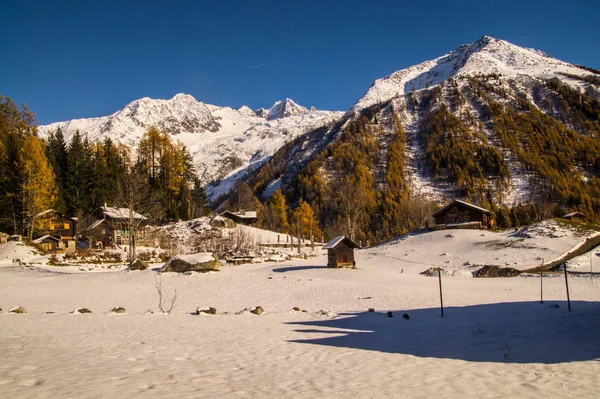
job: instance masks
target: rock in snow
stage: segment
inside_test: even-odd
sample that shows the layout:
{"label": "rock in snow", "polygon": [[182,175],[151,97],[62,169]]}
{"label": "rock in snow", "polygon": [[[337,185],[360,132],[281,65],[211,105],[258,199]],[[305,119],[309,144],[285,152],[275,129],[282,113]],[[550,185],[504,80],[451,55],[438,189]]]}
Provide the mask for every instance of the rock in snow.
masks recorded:
{"label": "rock in snow", "polygon": [[174,272],[181,273],[194,271],[199,272],[218,271],[221,264],[213,255],[212,253],[206,252],[184,255],[179,255],[172,258],[160,269],[160,272]]}

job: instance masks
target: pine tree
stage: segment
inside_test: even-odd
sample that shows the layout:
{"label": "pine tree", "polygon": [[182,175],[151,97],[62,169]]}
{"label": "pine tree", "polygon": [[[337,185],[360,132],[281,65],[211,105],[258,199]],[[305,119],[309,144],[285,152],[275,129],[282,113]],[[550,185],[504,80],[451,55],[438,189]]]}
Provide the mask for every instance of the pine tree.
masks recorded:
{"label": "pine tree", "polygon": [[48,138],[48,143],[46,147],[47,157],[52,167],[56,178],[57,194],[57,198],[55,210],[60,213],[64,213],[66,210],[66,203],[63,196],[65,191],[65,182],[68,175],[67,164],[67,146],[61,129],[57,128],[56,132],[51,132]]}
{"label": "pine tree", "polygon": [[56,187],[54,174],[45,154],[42,142],[34,136],[30,136],[25,139],[20,155],[20,160],[23,172],[23,211],[24,225],[27,227],[28,237],[31,241],[37,220],[37,215],[42,212],[53,207],[56,200]]}

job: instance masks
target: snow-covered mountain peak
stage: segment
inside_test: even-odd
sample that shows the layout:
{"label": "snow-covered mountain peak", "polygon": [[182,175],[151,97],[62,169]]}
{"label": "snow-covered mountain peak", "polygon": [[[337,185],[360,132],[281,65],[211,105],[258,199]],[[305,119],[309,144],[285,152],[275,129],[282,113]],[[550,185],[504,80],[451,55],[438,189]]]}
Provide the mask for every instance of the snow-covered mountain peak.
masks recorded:
{"label": "snow-covered mountain peak", "polygon": [[267,111],[266,115],[267,119],[271,120],[278,119],[295,115],[299,115],[309,113],[308,109],[295,103],[294,101],[287,97],[284,101],[279,101],[275,102],[273,106]]}
{"label": "snow-covered mountain peak", "polygon": [[414,90],[420,90],[437,85],[452,77],[468,75],[495,74],[506,77],[516,77],[524,75],[536,78],[550,78],[556,76],[562,77],[561,73],[581,74],[581,69],[568,63],[553,58],[539,50],[520,47],[506,41],[488,36],[483,36],[473,43],[463,45],[441,57],[397,71],[383,78],[376,80],[363,98],[358,101],[353,108],[356,111],[380,102],[386,101]]}
{"label": "snow-covered mountain peak", "polygon": [[246,105],[240,106],[242,107],[237,108],[237,110],[241,115],[255,117],[257,116],[255,112],[247,106]]}

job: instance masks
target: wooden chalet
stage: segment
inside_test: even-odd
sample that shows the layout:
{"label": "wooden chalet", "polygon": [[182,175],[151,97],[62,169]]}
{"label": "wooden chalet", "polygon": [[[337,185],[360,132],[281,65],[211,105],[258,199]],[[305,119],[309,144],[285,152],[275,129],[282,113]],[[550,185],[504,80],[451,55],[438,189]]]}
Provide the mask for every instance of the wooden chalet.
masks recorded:
{"label": "wooden chalet", "polygon": [[113,247],[127,243],[129,236],[128,224],[131,216],[140,227],[136,235],[138,241],[144,239],[144,231],[143,227],[146,226],[148,219],[144,216],[136,212],[131,215],[129,208],[125,208],[109,207],[105,205],[99,209],[96,213],[97,220],[85,229],[85,234],[89,240],[90,247],[97,248],[102,248]]}
{"label": "wooden chalet", "polygon": [[322,248],[328,250],[328,267],[334,268],[347,267],[351,267],[355,266],[354,249],[360,246],[345,236],[338,236],[333,239]]}
{"label": "wooden chalet", "polygon": [[75,240],[77,233],[78,222],[77,218],[65,216],[51,209],[36,215],[36,218],[42,219],[38,226],[41,226],[35,230],[41,235],[48,235],[56,237],[62,240]]}
{"label": "wooden chalet", "polygon": [[453,200],[453,201],[434,213],[432,216],[435,220],[435,230],[452,229],[487,229],[492,224],[491,215],[491,211],[460,200]]}
{"label": "wooden chalet", "polygon": [[[59,213],[53,209],[49,209],[36,215],[36,236],[40,238],[47,236],[53,237],[60,241],[62,244],[55,248],[47,249],[48,250],[64,249],[66,251],[75,251],[76,247],[76,242],[78,231],[78,219],[74,217],[69,217]],[[50,244],[48,241],[46,244]]]}
{"label": "wooden chalet", "polygon": [[583,213],[576,211],[564,215],[562,218],[568,220],[581,221],[585,220],[585,216]]}
{"label": "wooden chalet", "polygon": [[255,223],[258,219],[256,211],[246,211],[242,210],[237,212],[234,212],[226,210],[219,215],[220,216],[228,218],[232,220],[238,224],[242,224],[250,226]]}

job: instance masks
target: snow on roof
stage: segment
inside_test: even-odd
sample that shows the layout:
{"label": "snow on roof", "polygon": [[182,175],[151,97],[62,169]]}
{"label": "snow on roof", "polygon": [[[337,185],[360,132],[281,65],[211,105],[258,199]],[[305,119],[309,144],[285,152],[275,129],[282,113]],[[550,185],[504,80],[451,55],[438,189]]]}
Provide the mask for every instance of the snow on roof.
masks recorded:
{"label": "snow on roof", "polygon": [[46,210],[41,212],[35,215],[36,218],[42,216],[46,214],[54,211],[54,209],[48,209]]}
{"label": "snow on roof", "polygon": [[234,215],[241,218],[257,218],[257,212],[255,211],[244,211],[243,213],[241,212],[234,212],[226,210],[219,215],[223,215],[226,213]]}
{"label": "snow on roof", "polygon": [[98,220],[97,220],[92,224],[85,229],[87,232],[87,230],[91,230],[95,228],[99,225],[105,221],[105,219],[100,219]]}
{"label": "snow on roof", "polygon": [[576,211],[564,215],[563,218],[571,218],[575,216],[586,216],[583,213]]}
{"label": "snow on roof", "polygon": [[54,241],[58,242],[61,240],[57,238],[49,235],[45,235],[33,240],[33,242],[38,244],[43,242],[44,240],[49,239],[53,240]]}
{"label": "snow on roof", "polygon": [[346,244],[351,247],[354,248],[358,248],[359,246],[351,240],[345,236],[338,236],[333,239],[324,246],[323,249],[333,249],[343,241],[346,240]]}
{"label": "snow on roof", "polygon": [[[104,215],[116,219],[128,219],[130,216],[130,208],[104,207],[99,207],[103,210]],[[134,211],[132,216],[136,219],[147,219],[146,217]]]}
{"label": "snow on roof", "polygon": [[434,217],[439,214],[446,210],[457,203],[458,203],[473,209],[478,210],[484,213],[491,213],[490,210],[468,203],[467,202],[455,199],[451,202],[433,214]]}

